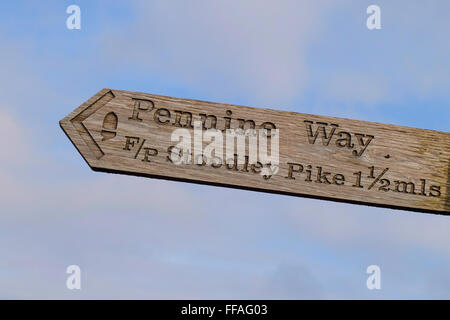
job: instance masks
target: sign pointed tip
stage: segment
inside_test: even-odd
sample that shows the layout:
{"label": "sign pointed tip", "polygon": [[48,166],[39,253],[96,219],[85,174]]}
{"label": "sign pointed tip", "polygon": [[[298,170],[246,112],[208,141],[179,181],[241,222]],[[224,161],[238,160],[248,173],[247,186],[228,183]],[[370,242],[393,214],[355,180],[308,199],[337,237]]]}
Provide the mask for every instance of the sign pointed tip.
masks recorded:
{"label": "sign pointed tip", "polygon": [[103,95],[107,93],[113,94],[111,95],[114,97],[116,96],[113,91],[113,89],[109,88],[105,88],[101,89],[98,93],[98,94]]}

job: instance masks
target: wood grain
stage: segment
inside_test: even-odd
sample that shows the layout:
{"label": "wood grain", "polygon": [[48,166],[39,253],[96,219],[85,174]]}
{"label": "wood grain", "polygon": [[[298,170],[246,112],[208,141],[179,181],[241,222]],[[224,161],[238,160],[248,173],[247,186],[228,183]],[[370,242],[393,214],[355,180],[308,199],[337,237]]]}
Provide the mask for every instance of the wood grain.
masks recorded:
{"label": "wood grain", "polygon": [[[60,126],[93,170],[189,182],[306,197],[431,213],[450,214],[450,133],[392,125],[266,109],[239,106],[110,89],[103,89],[59,122]],[[191,124],[198,120],[203,126],[225,132],[226,128],[232,128],[279,129],[279,170],[271,175],[261,175],[259,166],[217,166],[193,164],[174,164],[170,157],[173,146],[177,144],[170,139],[175,129],[185,129],[193,133]]]}

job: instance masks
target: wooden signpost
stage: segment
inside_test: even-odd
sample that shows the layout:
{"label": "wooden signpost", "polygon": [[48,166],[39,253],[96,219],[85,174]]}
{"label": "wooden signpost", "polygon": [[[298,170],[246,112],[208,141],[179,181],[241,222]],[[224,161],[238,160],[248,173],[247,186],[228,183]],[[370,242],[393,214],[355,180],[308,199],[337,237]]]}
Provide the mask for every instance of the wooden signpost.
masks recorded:
{"label": "wooden signpost", "polygon": [[[93,170],[213,185],[383,207],[441,214],[450,214],[450,133],[361,121],[215,103],[118,90],[103,89],[59,122],[63,130]],[[276,150],[278,157],[276,162],[249,161],[249,145],[239,152],[239,147],[229,146],[225,134],[233,130],[263,131],[273,154]],[[213,141],[200,136],[200,140],[196,139],[195,129],[203,134],[209,130],[225,136],[216,147],[216,151],[223,144],[223,155],[227,148],[231,148],[231,158],[217,157],[213,161],[200,153],[200,161],[193,156]],[[180,134],[186,138],[191,133],[193,149],[182,149],[177,145],[181,142]],[[272,146],[273,141],[278,142],[276,148]],[[181,162],[189,157],[195,160]]]}

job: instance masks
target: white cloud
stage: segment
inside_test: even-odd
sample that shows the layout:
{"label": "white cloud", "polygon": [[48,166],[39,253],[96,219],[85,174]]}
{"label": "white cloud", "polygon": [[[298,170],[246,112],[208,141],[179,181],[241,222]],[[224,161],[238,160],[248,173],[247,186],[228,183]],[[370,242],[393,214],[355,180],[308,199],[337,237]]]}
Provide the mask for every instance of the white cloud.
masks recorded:
{"label": "white cloud", "polygon": [[364,247],[377,248],[387,255],[394,254],[397,250],[415,248],[435,253],[450,261],[450,235],[448,231],[450,227],[450,221],[447,216],[411,212],[400,210],[393,210],[346,204],[335,204],[331,206],[325,202],[308,203],[299,208],[294,207],[289,210],[288,217],[291,223],[310,235],[329,245],[339,248],[357,250],[364,250]]}
{"label": "white cloud", "polygon": [[[381,1],[377,4],[381,9],[381,20],[382,28],[378,30],[368,30],[365,25],[366,14],[365,9],[373,2],[367,1],[345,3],[336,14],[340,14],[340,20],[331,14],[329,18],[329,24],[325,22],[320,35],[320,41],[316,42],[310,53],[315,65],[310,67],[313,71],[310,78],[316,87],[314,88],[327,103],[356,104],[361,108],[367,105],[376,105],[380,103],[393,102],[400,103],[405,100],[428,98],[448,98],[448,85],[450,81],[450,65],[448,61],[450,46],[444,35],[450,28],[448,17],[449,3],[440,1],[428,1],[424,3],[414,3],[402,1]],[[316,55],[321,59],[313,59]]]}
{"label": "white cloud", "polygon": [[187,2],[143,1],[136,3],[136,25],[105,30],[102,55],[111,57],[109,63],[112,67],[116,62],[125,59],[131,68],[145,69],[171,78],[185,81],[195,87],[200,86],[210,89],[220,95],[250,94],[260,100],[267,99],[271,101],[291,101],[304,87],[308,72],[305,60],[305,53],[310,39],[314,37],[322,24],[321,15],[328,5],[329,1],[288,1],[276,2],[252,0],[243,2],[223,1],[191,1]]}

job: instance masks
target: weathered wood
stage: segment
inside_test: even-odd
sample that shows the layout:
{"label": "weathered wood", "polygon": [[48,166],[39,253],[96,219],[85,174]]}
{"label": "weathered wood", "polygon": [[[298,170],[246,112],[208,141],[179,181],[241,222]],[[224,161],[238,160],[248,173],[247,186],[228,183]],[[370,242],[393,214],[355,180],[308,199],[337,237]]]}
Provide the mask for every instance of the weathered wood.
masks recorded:
{"label": "weathered wood", "polygon": [[[59,122],[61,127],[93,170],[183,181],[330,200],[384,207],[443,214],[450,214],[450,133],[391,125],[329,117],[184,99],[126,91],[103,89]],[[175,129],[183,128],[193,133],[192,125],[197,119],[206,128],[215,128],[224,133],[226,128],[261,128],[278,130],[279,138],[279,171],[263,175],[259,173],[264,164],[234,166],[225,164],[173,164],[173,148],[177,143],[170,140]],[[202,142],[203,148],[209,143]]]}

